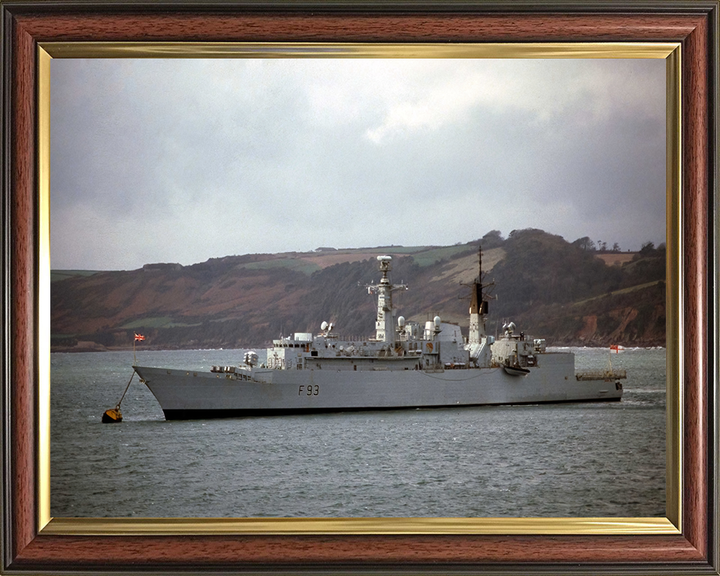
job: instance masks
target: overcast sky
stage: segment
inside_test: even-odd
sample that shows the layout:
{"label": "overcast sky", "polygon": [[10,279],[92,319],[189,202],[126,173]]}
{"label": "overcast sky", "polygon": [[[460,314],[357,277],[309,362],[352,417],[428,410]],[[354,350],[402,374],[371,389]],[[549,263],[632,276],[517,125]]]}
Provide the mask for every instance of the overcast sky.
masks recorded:
{"label": "overcast sky", "polygon": [[664,60],[302,59],[233,59],[211,60],[147,59],[54,59],[51,65],[51,256],[53,269],[134,269],[151,262],[197,263],[212,257],[262,252],[309,251],[321,246],[353,247],[466,243],[496,228],[506,236],[514,229],[540,228],[571,241],[584,236],[636,251],[645,241],[665,242],[665,64]]}

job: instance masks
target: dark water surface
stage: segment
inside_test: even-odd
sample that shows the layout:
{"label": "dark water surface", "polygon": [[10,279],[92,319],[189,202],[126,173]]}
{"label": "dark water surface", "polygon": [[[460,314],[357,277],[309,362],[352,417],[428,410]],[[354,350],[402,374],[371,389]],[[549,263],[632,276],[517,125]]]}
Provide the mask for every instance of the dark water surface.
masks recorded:
{"label": "dark water surface", "polygon": [[[614,367],[627,369],[623,402],[459,408],[349,413],[167,422],[152,394],[135,378],[122,405],[124,422],[111,425],[101,423],[102,412],[116,404],[132,372],[132,352],[53,354],[51,385],[51,515],[61,517],[125,516],[132,517],[397,517],[665,516],[665,349],[639,349],[611,355],[606,349],[575,349],[577,368],[605,368],[610,357]],[[241,362],[243,351],[206,351],[138,352],[140,364],[195,369]]]}

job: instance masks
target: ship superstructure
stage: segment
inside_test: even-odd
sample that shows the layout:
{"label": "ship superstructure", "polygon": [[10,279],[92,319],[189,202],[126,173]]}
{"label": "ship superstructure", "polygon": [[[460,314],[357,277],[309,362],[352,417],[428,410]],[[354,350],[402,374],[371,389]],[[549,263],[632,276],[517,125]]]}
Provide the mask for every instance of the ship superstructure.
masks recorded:
{"label": "ship superstructure", "polygon": [[591,378],[575,373],[573,353],[547,351],[544,339],[535,339],[517,331],[514,322],[505,323],[502,336],[496,339],[485,331],[488,301],[483,292],[481,251],[479,252],[478,277],[471,283],[469,333],[465,339],[459,325],[443,322],[439,316],[425,322],[408,321],[402,316],[396,316],[392,293],[409,288],[404,284],[393,285],[390,279],[392,257],[377,256],[381,273],[380,283],[366,285],[368,293],[377,296],[377,307],[374,337],[343,339],[333,331],[333,325],[324,321],[318,334],[302,332],[274,340],[262,362],[255,352],[247,352],[239,365],[214,367],[204,372],[134,366],[135,371],[156,397],[167,419],[306,412],[552,402],[620,400],[623,386],[617,380],[626,376],[619,371],[603,373]]}

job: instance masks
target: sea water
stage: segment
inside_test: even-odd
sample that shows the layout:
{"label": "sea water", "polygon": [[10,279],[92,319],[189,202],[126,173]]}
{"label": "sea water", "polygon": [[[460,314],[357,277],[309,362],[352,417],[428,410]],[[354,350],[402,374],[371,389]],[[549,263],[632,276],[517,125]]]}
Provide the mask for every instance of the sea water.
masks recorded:
{"label": "sea water", "polygon": [[[132,373],[132,352],[53,354],[51,361],[51,515],[57,517],[360,517],[665,517],[666,358],[665,349],[630,349],[614,355],[606,349],[573,348],[577,369],[605,369],[608,364],[627,371],[622,402],[397,410],[249,418],[167,421],[152,394],[135,376],[122,403],[123,423],[101,424],[102,412],[116,405]],[[198,370],[241,363],[243,350],[199,350],[195,351],[138,351],[138,364]]]}

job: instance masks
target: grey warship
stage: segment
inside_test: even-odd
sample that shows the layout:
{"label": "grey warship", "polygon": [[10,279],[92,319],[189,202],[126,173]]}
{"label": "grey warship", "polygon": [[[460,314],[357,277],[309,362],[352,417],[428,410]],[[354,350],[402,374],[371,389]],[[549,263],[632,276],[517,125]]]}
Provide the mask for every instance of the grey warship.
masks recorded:
{"label": "grey warship", "polygon": [[489,300],[483,293],[481,252],[479,252],[478,275],[471,284],[470,315],[468,336],[464,337],[459,325],[443,322],[439,316],[424,323],[404,320],[393,308],[393,292],[409,288],[390,281],[391,256],[377,256],[382,279],[365,287],[378,299],[374,337],[344,339],[333,333],[333,325],[323,321],[319,334],[299,333],[273,340],[265,361],[260,362],[255,352],[246,352],[238,365],[214,366],[209,371],[133,366],[134,370],[159,402],[166,420],[368,410],[597,401],[619,401],[624,390],[619,380],[626,377],[625,372],[616,370],[576,373],[574,353],[547,350],[545,341],[517,332],[514,322],[505,323],[502,336],[496,338],[485,331]]}

